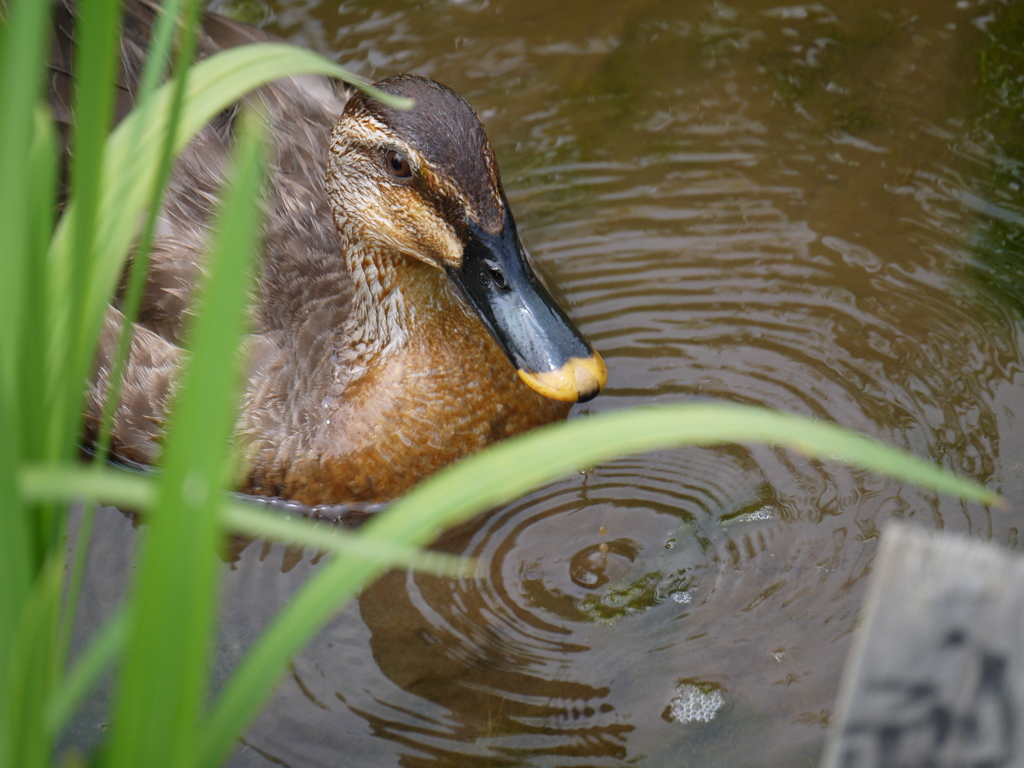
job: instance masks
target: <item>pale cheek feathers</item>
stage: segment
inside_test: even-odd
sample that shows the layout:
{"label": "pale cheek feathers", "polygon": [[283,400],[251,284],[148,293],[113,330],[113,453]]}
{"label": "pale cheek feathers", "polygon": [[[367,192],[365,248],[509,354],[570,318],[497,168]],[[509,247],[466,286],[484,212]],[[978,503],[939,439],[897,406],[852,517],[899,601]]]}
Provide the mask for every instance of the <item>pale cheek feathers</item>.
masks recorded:
{"label": "pale cheek feathers", "polygon": [[463,247],[451,226],[437,215],[414,190],[381,183],[372,173],[347,174],[338,172],[332,168],[328,172],[328,183],[336,215],[343,211],[345,218],[358,227],[362,239],[376,241],[389,248],[438,267],[447,266],[458,267],[461,263]]}
{"label": "pale cheek feathers", "polygon": [[368,217],[367,224],[370,231],[376,230],[377,236],[384,240],[387,245],[411,257],[416,258],[439,267],[448,266],[456,267],[461,264],[463,247],[451,226],[444,220],[412,190],[391,188],[381,191],[379,207],[361,212]]}

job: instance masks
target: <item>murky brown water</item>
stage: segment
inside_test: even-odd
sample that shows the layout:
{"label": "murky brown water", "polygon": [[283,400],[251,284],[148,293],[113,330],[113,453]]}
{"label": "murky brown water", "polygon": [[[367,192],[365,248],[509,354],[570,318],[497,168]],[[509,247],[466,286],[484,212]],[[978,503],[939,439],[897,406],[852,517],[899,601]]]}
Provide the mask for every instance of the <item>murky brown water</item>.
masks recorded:
{"label": "murky brown water", "polygon": [[[235,766],[796,766],[817,764],[881,526],[894,517],[1016,546],[1024,501],[1024,336],[1022,152],[1020,115],[1000,99],[1021,86],[998,82],[993,32],[1009,15],[995,0],[924,0],[805,5],[639,0],[601,4],[528,0],[341,3],[294,0],[267,11],[266,27],[375,79],[404,70],[440,79],[470,99],[488,126],[520,228],[537,264],[610,365],[610,388],[580,411],[597,412],[639,404],[711,398],[757,404],[837,421],[969,475],[1008,496],[1011,511],[994,511],[769,448],[687,449],[624,459],[557,483],[444,536],[441,548],[482,558],[487,577],[457,582],[392,572],[340,613],[301,656],[231,762]],[[316,564],[312,554],[252,544],[228,571],[221,668],[227,669]],[[105,611],[126,568],[130,523],[107,513],[85,597],[89,623]],[[89,740],[102,720],[98,703],[75,737]],[[709,722],[679,720],[716,709]]]}

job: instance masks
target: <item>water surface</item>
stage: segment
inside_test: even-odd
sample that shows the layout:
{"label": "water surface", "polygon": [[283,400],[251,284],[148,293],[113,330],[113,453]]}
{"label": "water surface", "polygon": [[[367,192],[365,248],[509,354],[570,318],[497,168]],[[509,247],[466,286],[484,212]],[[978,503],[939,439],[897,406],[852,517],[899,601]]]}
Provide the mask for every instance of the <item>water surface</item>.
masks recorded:
{"label": "water surface", "polygon": [[[1019,6],[981,0],[833,3],[783,6],[758,1],[693,3],[650,0],[610,3],[491,0],[327,3],[285,0],[256,8],[266,29],[326,54],[371,79],[406,71],[439,79],[462,93],[481,113],[497,151],[508,196],[535,264],[609,365],[609,389],[576,415],[651,403],[711,399],[762,405],[840,423],[918,454],[1006,495],[1010,510],[995,511],[784,451],[750,446],[675,450],[615,461],[556,483],[443,536],[439,548],[480,558],[482,577],[456,582],[398,572],[388,574],[337,615],[299,658],[231,761],[233,766],[780,766],[816,765],[881,529],[892,518],[1016,546],[1024,492],[1024,294],[1021,290],[1024,212],[1019,86],[1024,67],[1000,36],[1022,17]],[[256,542],[227,567],[219,669],[226,670],[318,562],[314,554]],[[87,623],[109,610],[135,534],[126,520],[110,512],[91,560]],[[83,740],[102,718],[97,702],[95,720],[80,724]]]}

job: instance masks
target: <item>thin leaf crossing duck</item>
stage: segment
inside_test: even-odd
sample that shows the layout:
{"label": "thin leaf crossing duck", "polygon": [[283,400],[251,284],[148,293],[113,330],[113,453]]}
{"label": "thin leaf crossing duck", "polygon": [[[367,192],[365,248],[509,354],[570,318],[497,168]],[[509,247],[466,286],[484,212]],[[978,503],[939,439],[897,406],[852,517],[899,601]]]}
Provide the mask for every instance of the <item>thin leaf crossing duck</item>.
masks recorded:
{"label": "thin leaf crossing duck", "polygon": [[[245,341],[249,375],[236,435],[244,454],[242,492],[291,499],[307,505],[378,502],[394,499],[430,473],[490,443],[565,417],[572,403],[593,399],[607,381],[604,362],[545,289],[530,266],[501,183],[496,158],[478,116],[462,96],[423,76],[397,75],[375,84],[384,92],[414,99],[414,108],[403,112],[323,77],[292,78],[265,86],[255,93],[274,130],[263,252],[251,335]],[[178,159],[163,207],[114,427],[114,453],[123,460],[151,464],[159,458],[161,433],[182,358],[183,325],[202,271],[210,221],[229,154],[236,110],[227,110],[207,126]],[[120,311],[115,301],[106,320],[88,400],[87,426],[97,424],[106,393]],[[252,28],[211,14],[205,18],[200,44],[202,56],[238,44],[274,39]],[[145,41],[125,40],[124,87],[130,93]],[[54,76],[55,110],[61,117],[60,77]],[[125,30],[146,28],[137,21]]]}

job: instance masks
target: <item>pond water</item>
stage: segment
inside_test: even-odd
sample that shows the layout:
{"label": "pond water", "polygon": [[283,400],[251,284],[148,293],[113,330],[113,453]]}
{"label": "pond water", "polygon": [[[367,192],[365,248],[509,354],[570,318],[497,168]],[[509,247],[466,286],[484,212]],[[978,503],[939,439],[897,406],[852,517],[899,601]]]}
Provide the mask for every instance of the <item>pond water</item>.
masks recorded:
{"label": "pond water", "polygon": [[[230,762],[232,766],[751,766],[813,766],[820,758],[843,665],[883,526],[894,518],[1017,547],[1024,495],[1024,223],[1020,6],[987,0],[911,0],[781,6],[770,2],[464,0],[345,2],[283,0],[255,10],[268,30],[326,54],[371,79],[408,71],[441,80],[467,97],[487,124],[522,235],[538,268],[609,365],[609,388],[576,414],[706,398],[760,405],[834,421],[926,457],[1007,496],[1008,510],[989,509],[765,446],[682,449],[622,459],[567,478],[446,534],[437,547],[481,559],[483,577],[458,582],[392,571],[340,612],[300,656]],[[227,565],[219,670],[227,670],[318,563],[316,554],[256,542]],[[101,515],[84,596],[84,632],[113,606],[130,565],[131,523],[112,511]],[[95,740],[103,718],[98,698],[71,739]]]}

